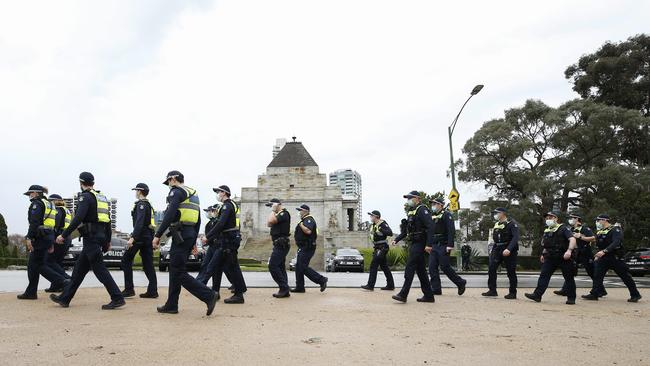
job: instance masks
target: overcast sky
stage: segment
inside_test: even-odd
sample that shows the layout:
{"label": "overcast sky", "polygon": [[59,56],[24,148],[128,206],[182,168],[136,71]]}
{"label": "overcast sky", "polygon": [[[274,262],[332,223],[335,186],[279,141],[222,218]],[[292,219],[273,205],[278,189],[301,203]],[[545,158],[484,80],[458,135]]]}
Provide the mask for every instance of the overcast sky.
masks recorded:
{"label": "overcast sky", "polygon": [[[536,98],[554,106],[577,96],[562,73],[583,54],[594,51],[606,40],[618,41],[649,30],[650,1],[530,1],[467,2],[347,0],[343,1],[81,1],[3,2],[0,7],[0,170],[3,174],[0,207],[11,232],[25,234],[28,199],[21,194],[32,184],[47,185],[52,191],[69,197],[79,190],[77,175],[83,170],[94,172],[98,188],[119,200],[118,229],[131,230],[130,214],[134,194],[129,189],[139,182],[150,184],[153,206],[163,208],[167,189],[161,183],[168,170],[182,170],[187,184],[198,189],[204,207],[216,201],[210,188],[225,183],[239,194],[241,187],[254,186],[270,160],[275,137],[299,137],[325,174],[340,168],[353,168],[362,174],[364,212],[378,208],[395,228],[402,213],[403,194],[410,190],[449,191],[451,184],[446,175],[449,159],[446,129],[475,84],[484,83],[486,88],[467,105],[454,136],[455,155],[484,121],[502,116],[505,109],[522,105],[527,98]],[[460,184],[461,205],[488,196],[481,184]]]}

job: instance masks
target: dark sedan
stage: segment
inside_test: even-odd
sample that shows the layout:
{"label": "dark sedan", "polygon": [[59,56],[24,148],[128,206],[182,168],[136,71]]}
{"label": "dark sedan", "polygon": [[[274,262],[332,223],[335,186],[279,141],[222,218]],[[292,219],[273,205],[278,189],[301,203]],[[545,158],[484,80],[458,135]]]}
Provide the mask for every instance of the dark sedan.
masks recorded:
{"label": "dark sedan", "polygon": [[[197,240],[198,255],[190,253],[188,257],[187,265],[186,266],[188,271],[197,271],[200,269],[202,261],[204,254],[203,248],[200,240]],[[169,252],[171,248],[171,240],[166,240],[168,241],[164,245],[160,247],[159,267],[159,271],[163,272],[167,270],[169,266],[170,258]]]}
{"label": "dark sedan", "polygon": [[347,248],[345,249],[338,249],[336,252],[334,257],[331,262],[331,268],[332,272],[343,271],[355,271],[364,272],[364,259],[360,252],[356,249]]}
{"label": "dark sedan", "polygon": [[643,276],[650,273],[650,248],[641,248],[628,252],[625,257],[626,264],[628,265],[630,273],[635,276]]}
{"label": "dark sedan", "polygon": [[[126,249],[127,241],[116,237],[111,237],[111,249],[104,254],[104,261],[107,267],[120,267],[122,258]],[[81,252],[83,247],[83,243],[75,239],[70,248],[63,261],[64,266],[69,267],[73,267]]]}

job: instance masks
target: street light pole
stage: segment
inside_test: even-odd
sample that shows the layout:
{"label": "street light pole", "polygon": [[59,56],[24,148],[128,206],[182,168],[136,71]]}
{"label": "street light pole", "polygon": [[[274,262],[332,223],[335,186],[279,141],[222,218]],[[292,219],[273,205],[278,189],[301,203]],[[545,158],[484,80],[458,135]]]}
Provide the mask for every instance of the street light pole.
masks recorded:
{"label": "street light pole", "polygon": [[[483,85],[479,84],[474,87],[471,92],[470,95],[464,103],[453,121],[451,125],[448,126],[448,132],[450,155],[450,164],[452,183],[452,191],[457,191],[456,188],[455,163],[454,165],[453,151],[452,136],[459,118],[462,112],[466,105],[473,96],[477,94],[483,89]],[[457,268],[461,268],[461,258],[457,253]],[[457,242],[455,246],[458,252],[459,242]],[[459,220],[459,214],[457,211],[456,216],[457,220]]]}

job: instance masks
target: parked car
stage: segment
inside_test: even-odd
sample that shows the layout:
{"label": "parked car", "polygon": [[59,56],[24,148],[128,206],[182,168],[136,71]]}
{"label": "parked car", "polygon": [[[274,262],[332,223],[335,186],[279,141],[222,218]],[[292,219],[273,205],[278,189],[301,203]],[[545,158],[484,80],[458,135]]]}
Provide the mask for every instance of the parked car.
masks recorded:
{"label": "parked car", "polygon": [[344,271],[355,271],[364,272],[364,259],[359,250],[351,248],[345,248],[343,249],[337,249],[337,250],[331,264],[331,271],[335,272],[343,270]]}
{"label": "parked car", "polygon": [[[190,253],[188,259],[186,266],[188,271],[197,271],[200,269],[203,258],[205,252],[202,245],[201,241],[197,239],[197,247],[198,251],[197,255]],[[170,258],[169,252],[171,248],[171,239],[168,239],[164,245],[160,247],[159,266],[159,271],[163,272],[167,270],[169,266]]]}
{"label": "parked car", "polygon": [[297,260],[297,255],[296,257],[292,258],[289,263],[289,270],[291,271],[295,271],[295,268]]}
{"label": "parked car", "polygon": [[650,273],[650,248],[638,248],[638,249],[630,251],[626,254],[624,258],[629,268],[630,273],[635,276],[643,276]]}
{"label": "parked car", "polygon": [[[111,237],[111,249],[104,254],[104,261],[107,267],[120,267],[122,258],[126,249],[127,240],[115,237]],[[83,246],[82,242],[75,239],[72,244],[62,263],[66,267],[74,267],[75,264],[82,250]]]}

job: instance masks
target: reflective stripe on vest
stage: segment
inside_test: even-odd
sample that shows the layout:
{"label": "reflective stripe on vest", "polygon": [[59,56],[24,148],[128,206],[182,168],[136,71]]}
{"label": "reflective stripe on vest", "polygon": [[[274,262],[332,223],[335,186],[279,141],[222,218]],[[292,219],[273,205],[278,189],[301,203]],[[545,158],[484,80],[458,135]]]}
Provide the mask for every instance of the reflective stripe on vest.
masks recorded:
{"label": "reflective stripe on vest", "polygon": [[180,217],[179,222],[184,225],[194,225],[198,223],[200,214],[200,203],[199,198],[196,194],[196,190],[183,186],[178,188],[181,188],[186,192],[188,197],[184,201],[180,203],[179,207]]}
{"label": "reflective stripe on vest", "polygon": [[64,226],[63,227],[64,230],[68,228],[72,219],[72,215],[70,210],[65,207],[63,207],[63,208],[65,212]]}
{"label": "reflective stripe on vest", "polygon": [[[224,232],[228,232],[233,231],[240,230],[240,210],[236,203],[234,201],[230,200],[230,201],[233,205],[235,212],[235,219],[236,217],[235,223],[235,227],[229,228],[222,231]],[[225,205],[225,202],[224,204],[220,206],[218,214],[218,217],[221,213],[221,211]]]}
{"label": "reflective stripe on vest", "polygon": [[97,204],[97,215],[99,223],[110,223],[109,206],[109,202],[106,196],[92,189],[90,191],[94,196],[96,200]]}
{"label": "reflective stripe on vest", "polygon": [[54,229],[56,222],[56,216],[57,210],[53,203],[41,197],[41,201],[43,202],[44,206],[43,227],[50,229]]}
{"label": "reflective stripe on vest", "polygon": [[370,228],[370,240],[374,242],[374,238],[375,234],[379,231],[379,226],[385,221],[381,220],[375,224],[372,224]]}
{"label": "reflective stripe on vest", "polygon": [[412,216],[416,215],[418,210],[419,210],[420,207],[424,207],[423,206],[421,203],[420,205],[415,208],[415,209],[408,212],[407,215],[408,216]]}

